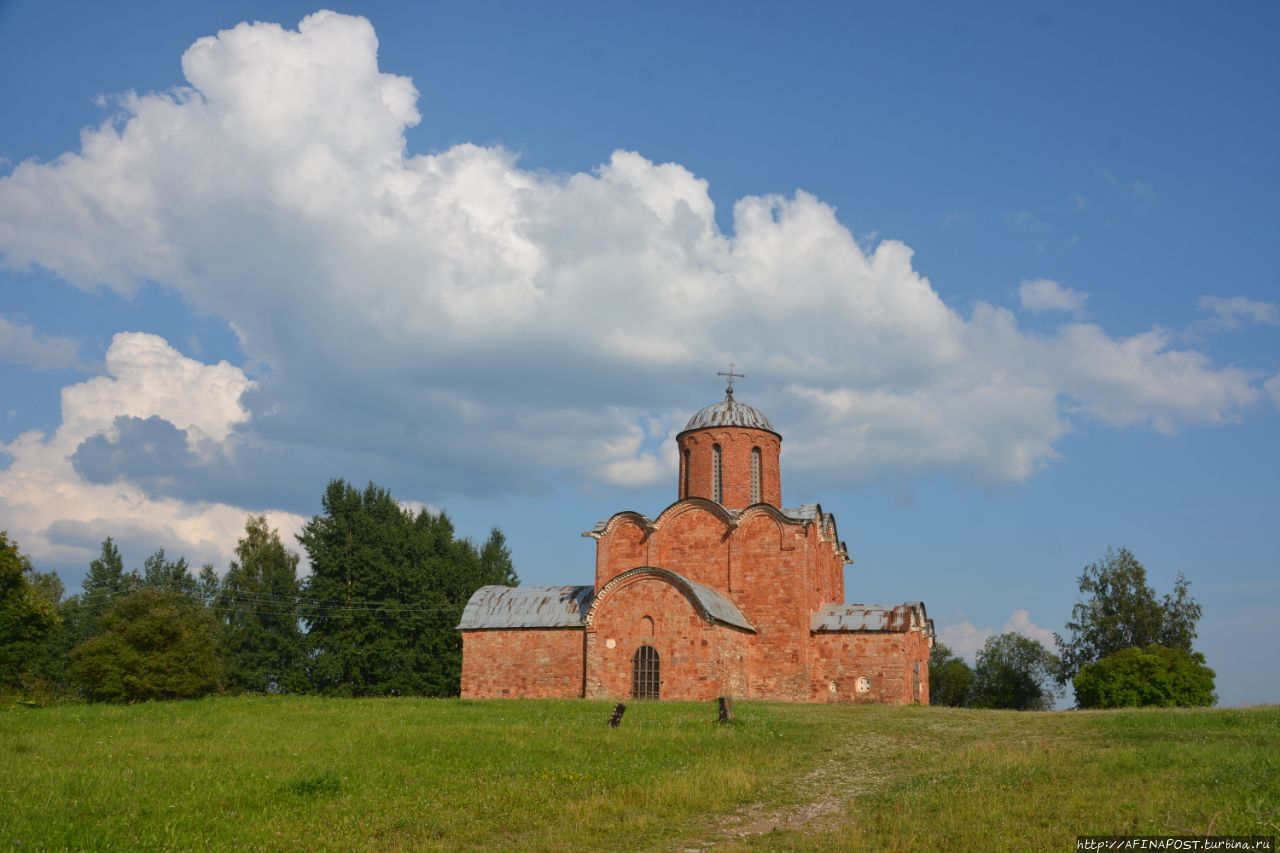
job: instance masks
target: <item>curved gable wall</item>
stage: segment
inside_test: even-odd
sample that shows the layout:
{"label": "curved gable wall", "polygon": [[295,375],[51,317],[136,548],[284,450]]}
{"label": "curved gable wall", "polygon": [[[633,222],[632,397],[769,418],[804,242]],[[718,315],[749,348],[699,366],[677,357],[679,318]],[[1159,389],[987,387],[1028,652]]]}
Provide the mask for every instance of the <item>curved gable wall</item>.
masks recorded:
{"label": "curved gable wall", "polygon": [[746,674],[751,633],[708,620],[689,596],[661,574],[643,573],[598,596],[585,632],[585,696],[590,697],[625,697],[631,694],[632,662],[637,649],[644,644],[659,652],[663,699],[707,700],[720,695],[746,695]]}
{"label": "curved gable wall", "polygon": [[730,523],[711,509],[689,502],[668,514],[664,513],[654,534],[651,548],[652,564],[666,567],[694,581],[722,591],[728,588]]}

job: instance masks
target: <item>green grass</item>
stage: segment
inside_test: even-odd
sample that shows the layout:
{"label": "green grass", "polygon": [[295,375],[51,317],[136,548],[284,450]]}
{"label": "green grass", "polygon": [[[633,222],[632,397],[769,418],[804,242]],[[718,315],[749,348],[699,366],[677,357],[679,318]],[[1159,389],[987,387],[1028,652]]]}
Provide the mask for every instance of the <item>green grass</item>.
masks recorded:
{"label": "green grass", "polygon": [[889,849],[1070,849],[1077,833],[1280,834],[1280,709],[1022,714],[919,708],[805,706],[740,702],[732,726],[716,726],[712,704],[631,703],[619,730],[606,728],[611,704],[581,701],[331,700],[315,698],[223,698],[129,706],[80,705],[0,709],[0,845],[27,848],[315,848],[704,849],[708,848]]}

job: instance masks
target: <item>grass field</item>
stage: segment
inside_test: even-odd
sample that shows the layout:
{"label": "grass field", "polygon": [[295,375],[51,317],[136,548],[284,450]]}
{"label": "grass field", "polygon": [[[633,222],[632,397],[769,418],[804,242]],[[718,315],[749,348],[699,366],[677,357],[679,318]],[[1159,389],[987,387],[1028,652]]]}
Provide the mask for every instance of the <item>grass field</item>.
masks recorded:
{"label": "grass field", "polygon": [[587,701],[330,700],[315,698],[221,698],[130,706],[77,705],[0,709],[0,847],[96,849],[193,848],[297,849],[506,847],[512,849],[1071,849],[1077,833],[1280,834],[1280,709],[1035,713],[737,703],[734,724],[717,726],[711,704],[632,703],[617,731],[605,726],[612,705]]}

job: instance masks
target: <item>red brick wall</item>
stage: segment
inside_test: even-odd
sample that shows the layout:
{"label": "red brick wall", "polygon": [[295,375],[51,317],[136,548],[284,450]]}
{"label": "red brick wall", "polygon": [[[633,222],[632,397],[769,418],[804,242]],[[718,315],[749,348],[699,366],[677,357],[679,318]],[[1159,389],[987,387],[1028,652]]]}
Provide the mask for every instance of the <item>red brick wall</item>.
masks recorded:
{"label": "red brick wall", "polygon": [[[729,528],[724,519],[711,510],[695,504],[680,506],[662,517],[660,526],[651,536],[649,555],[655,561],[649,564],[669,569],[689,579],[722,591],[728,588],[729,566]],[[615,574],[635,566],[617,567]]]}
{"label": "red brick wall", "polygon": [[494,630],[462,631],[463,659],[461,691],[462,698],[492,698],[515,697],[540,698],[577,698],[582,696],[584,671],[583,658],[583,631],[579,629],[508,629]]}
{"label": "red brick wall", "polygon": [[844,603],[844,573],[845,559],[840,549],[840,542],[835,534],[834,523],[828,519],[828,529],[820,530],[816,523],[809,531],[810,547],[816,555],[809,563],[810,577],[809,589],[810,593],[809,603],[811,611],[817,611],[824,603]]}
{"label": "red brick wall", "polygon": [[613,520],[609,532],[598,540],[595,588],[599,590],[614,577],[630,569],[654,564],[649,553],[650,542],[638,520],[630,516],[623,516]]}
{"label": "red brick wall", "polygon": [[746,696],[807,702],[810,694],[809,658],[811,654],[809,627],[810,613],[823,603],[843,601],[843,558],[837,554],[837,543],[824,538],[816,525],[781,520],[763,509],[742,515],[734,528],[715,510],[693,502],[673,505],[658,518],[655,529],[647,535],[635,518],[625,515],[615,518],[597,544],[597,590],[624,571],[646,565],[666,568],[721,592],[735,602],[758,633],[749,644],[749,679]]}
{"label": "red brick wall", "polygon": [[[678,486],[678,498],[693,497],[713,499],[713,446],[718,443],[721,447],[721,474],[723,490],[722,506],[740,510],[752,503],[751,474],[751,449],[758,446],[761,451],[761,501],[777,507],[782,507],[780,480],[780,459],[781,440],[778,435],[764,430],[736,427],[713,427],[682,434],[678,438],[682,470]],[[685,450],[688,450],[688,478],[685,477]]]}
{"label": "red brick wall", "polygon": [[660,655],[661,699],[703,700],[722,695],[742,697],[746,695],[747,646],[750,634],[705,621],[685,595],[662,578],[641,576],[607,592],[597,602],[586,635],[586,693],[587,697],[625,699],[631,696],[633,655],[642,644],[652,646]]}
{"label": "red brick wall", "polygon": [[766,513],[753,513],[742,519],[733,536],[733,589],[728,595],[739,607],[758,633],[752,640],[750,652],[750,675],[748,695],[753,698],[806,701],[809,693],[809,611],[806,587],[809,560],[814,556],[802,525],[780,522]]}
{"label": "red brick wall", "polygon": [[[813,634],[814,659],[810,701],[880,704],[910,704],[915,702],[913,668],[917,662],[920,667],[920,704],[928,704],[928,641],[920,631],[904,633],[866,633],[846,632]],[[865,693],[857,693],[857,679],[864,676],[870,680],[870,690]]]}

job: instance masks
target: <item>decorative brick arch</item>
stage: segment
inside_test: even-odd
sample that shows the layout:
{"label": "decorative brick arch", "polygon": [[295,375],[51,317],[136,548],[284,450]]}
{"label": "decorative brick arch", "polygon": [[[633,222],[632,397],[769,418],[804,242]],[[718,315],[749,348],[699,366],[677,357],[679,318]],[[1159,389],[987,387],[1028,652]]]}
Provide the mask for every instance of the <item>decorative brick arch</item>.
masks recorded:
{"label": "decorative brick arch", "polygon": [[704,498],[694,497],[684,499],[673,503],[663,510],[651,524],[654,529],[660,529],[665,524],[669,524],[671,520],[687,512],[697,509],[703,510],[718,518],[725,524],[726,532],[733,529],[738,523],[737,517],[724,508],[721,504]]}
{"label": "decorative brick arch", "polygon": [[660,682],[645,694],[648,698],[703,700],[720,695],[746,696],[750,642],[756,631],[733,602],[715,590],[670,570],[644,565],[624,572],[603,586],[584,617],[584,695],[588,697],[625,699],[635,694],[635,658],[640,649],[649,648],[655,660],[660,660]]}
{"label": "decorative brick arch", "polygon": [[641,513],[633,511],[621,511],[613,515],[600,527],[593,531],[582,534],[585,536],[598,539],[613,532],[617,524],[623,521],[629,521],[634,523],[647,533],[651,533],[654,529],[654,522]]}
{"label": "decorative brick arch", "polygon": [[752,505],[741,512],[736,519],[735,535],[742,531],[759,518],[766,518],[773,522],[777,532],[779,549],[784,549],[792,547],[786,540],[788,530],[792,531],[803,530],[809,522],[796,520],[787,516],[771,505],[762,503]]}
{"label": "decorative brick arch", "polygon": [[726,619],[711,610],[704,600],[706,588],[697,589],[695,584],[679,574],[664,568],[646,566],[635,568],[616,576],[598,591],[585,617],[584,624],[587,631],[594,631],[596,615],[603,604],[607,603],[612,596],[622,589],[638,581],[651,578],[665,581],[681,593],[701,618],[709,624],[719,623],[741,630],[755,631],[749,625],[735,624],[738,620],[745,622],[740,613],[736,614],[737,618]]}

